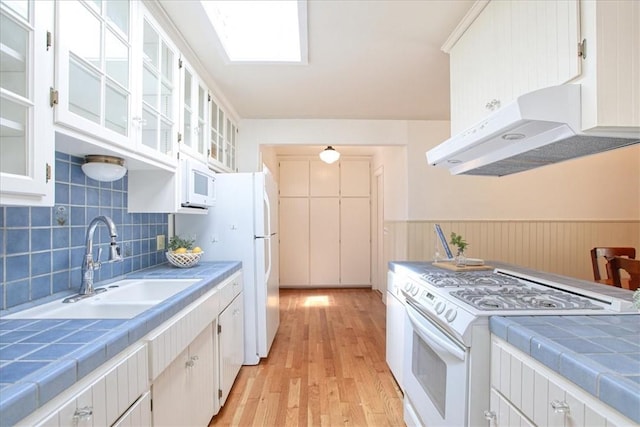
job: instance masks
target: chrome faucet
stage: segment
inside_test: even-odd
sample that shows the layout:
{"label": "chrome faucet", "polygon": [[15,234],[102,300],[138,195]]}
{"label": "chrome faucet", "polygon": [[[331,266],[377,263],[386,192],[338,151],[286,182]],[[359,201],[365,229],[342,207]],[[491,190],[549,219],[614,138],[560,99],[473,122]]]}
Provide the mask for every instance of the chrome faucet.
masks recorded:
{"label": "chrome faucet", "polygon": [[62,302],[75,302],[81,299],[91,296],[105,290],[103,289],[94,289],[93,285],[94,271],[101,267],[100,256],[102,252],[102,248],[99,249],[97,260],[94,260],[92,252],[93,248],[93,237],[99,222],[103,222],[108,228],[110,236],[109,257],[107,262],[117,262],[122,261],[119,248],[116,241],[117,233],[116,226],[112,219],[106,216],[97,216],[89,224],[87,231],[85,244],[86,248],[82,266],[82,281],[78,295],[67,298]]}

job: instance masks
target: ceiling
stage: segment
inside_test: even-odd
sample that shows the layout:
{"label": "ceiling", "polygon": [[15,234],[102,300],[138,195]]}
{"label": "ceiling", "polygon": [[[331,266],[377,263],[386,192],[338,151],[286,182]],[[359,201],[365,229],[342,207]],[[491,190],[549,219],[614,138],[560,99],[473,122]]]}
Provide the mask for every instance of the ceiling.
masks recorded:
{"label": "ceiling", "polygon": [[214,31],[198,1],[160,0],[162,6],[216,83],[219,90],[241,118],[279,118],[434,120],[449,120],[449,56],[439,49],[475,0],[308,0],[308,64],[251,64],[227,63]]}

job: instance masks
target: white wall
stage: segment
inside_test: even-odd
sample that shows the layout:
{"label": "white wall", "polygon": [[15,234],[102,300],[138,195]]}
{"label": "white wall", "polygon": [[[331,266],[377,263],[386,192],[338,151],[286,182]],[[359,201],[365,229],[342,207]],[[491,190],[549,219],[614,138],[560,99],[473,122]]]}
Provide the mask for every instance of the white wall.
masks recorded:
{"label": "white wall", "polygon": [[425,152],[448,137],[447,122],[414,122],[410,128],[408,154],[408,219],[413,220],[436,219],[460,220],[547,219],[569,220],[600,219],[619,220],[640,219],[640,145],[634,146],[564,162],[504,177],[451,176],[447,170],[426,165]]}
{"label": "white wall", "polygon": [[408,122],[391,120],[332,120],[310,119],[246,119],[239,122],[238,147],[238,167],[240,172],[256,171],[259,163],[259,146],[264,145],[359,145],[368,146],[387,145],[406,146]]}
{"label": "white wall", "polygon": [[256,171],[260,165],[260,145],[350,145],[379,146],[374,157],[374,170],[383,165],[385,180],[385,220],[521,220],[544,219],[567,220],[627,220],[640,219],[640,145],[634,146],[560,163],[505,177],[452,176],[448,171],[427,165],[425,152],[449,137],[449,121],[301,120],[243,120],[240,125],[239,144],[239,171]]}

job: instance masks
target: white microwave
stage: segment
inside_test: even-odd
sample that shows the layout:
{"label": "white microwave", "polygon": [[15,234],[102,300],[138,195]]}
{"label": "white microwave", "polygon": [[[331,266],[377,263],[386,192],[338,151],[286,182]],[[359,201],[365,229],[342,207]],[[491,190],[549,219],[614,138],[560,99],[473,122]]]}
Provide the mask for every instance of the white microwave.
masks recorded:
{"label": "white microwave", "polygon": [[181,207],[200,208],[205,209],[215,204],[215,173],[204,164],[191,159],[181,159],[180,163],[182,183],[182,192]]}

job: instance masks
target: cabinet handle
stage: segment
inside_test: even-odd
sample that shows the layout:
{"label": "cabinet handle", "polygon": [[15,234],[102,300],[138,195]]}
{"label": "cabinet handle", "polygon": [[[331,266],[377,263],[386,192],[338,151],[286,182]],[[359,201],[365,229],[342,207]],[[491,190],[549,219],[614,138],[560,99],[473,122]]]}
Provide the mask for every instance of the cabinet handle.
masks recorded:
{"label": "cabinet handle", "polygon": [[485,108],[491,111],[493,111],[499,108],[500,108],[501,104],[500,100],[496,99],[493,99],[491,100],[485,104]]}
{"label": "cabinet handle", "polygon": [[566,414],[570,414],[570,409],[569,404],[565,401],[553,400],[550,404],[554,411],[554,413]]}
{"label": "cabinet handle", "polygon": [[93,408],[90,406],[86,406],[81,408],[76,408],[76,409],[72,417],[75,424],[76,424],[80,421],[87,421],[91,419],[92,417],[93,412]]}
{"label": "cabinet handle", "polygon": [[484,412],[484,416],[487,421],[489,421],[489,423],[494,422],[496,421],[497,417],[495,411],[485,410]]}
{"label": "cabinet handle", "polygon": [[133,117],[132,120],[135,123],[139,126],[142,127],[147,125],[147,120],[141,117]]}
{"label": "cabinet handle", "polygon": [[200,358],[196,355],[191,357],[190,358],[186,363],[185,361],[185,367],[187,368],[191,368],[195,365],[195,361],[199,359]]}

